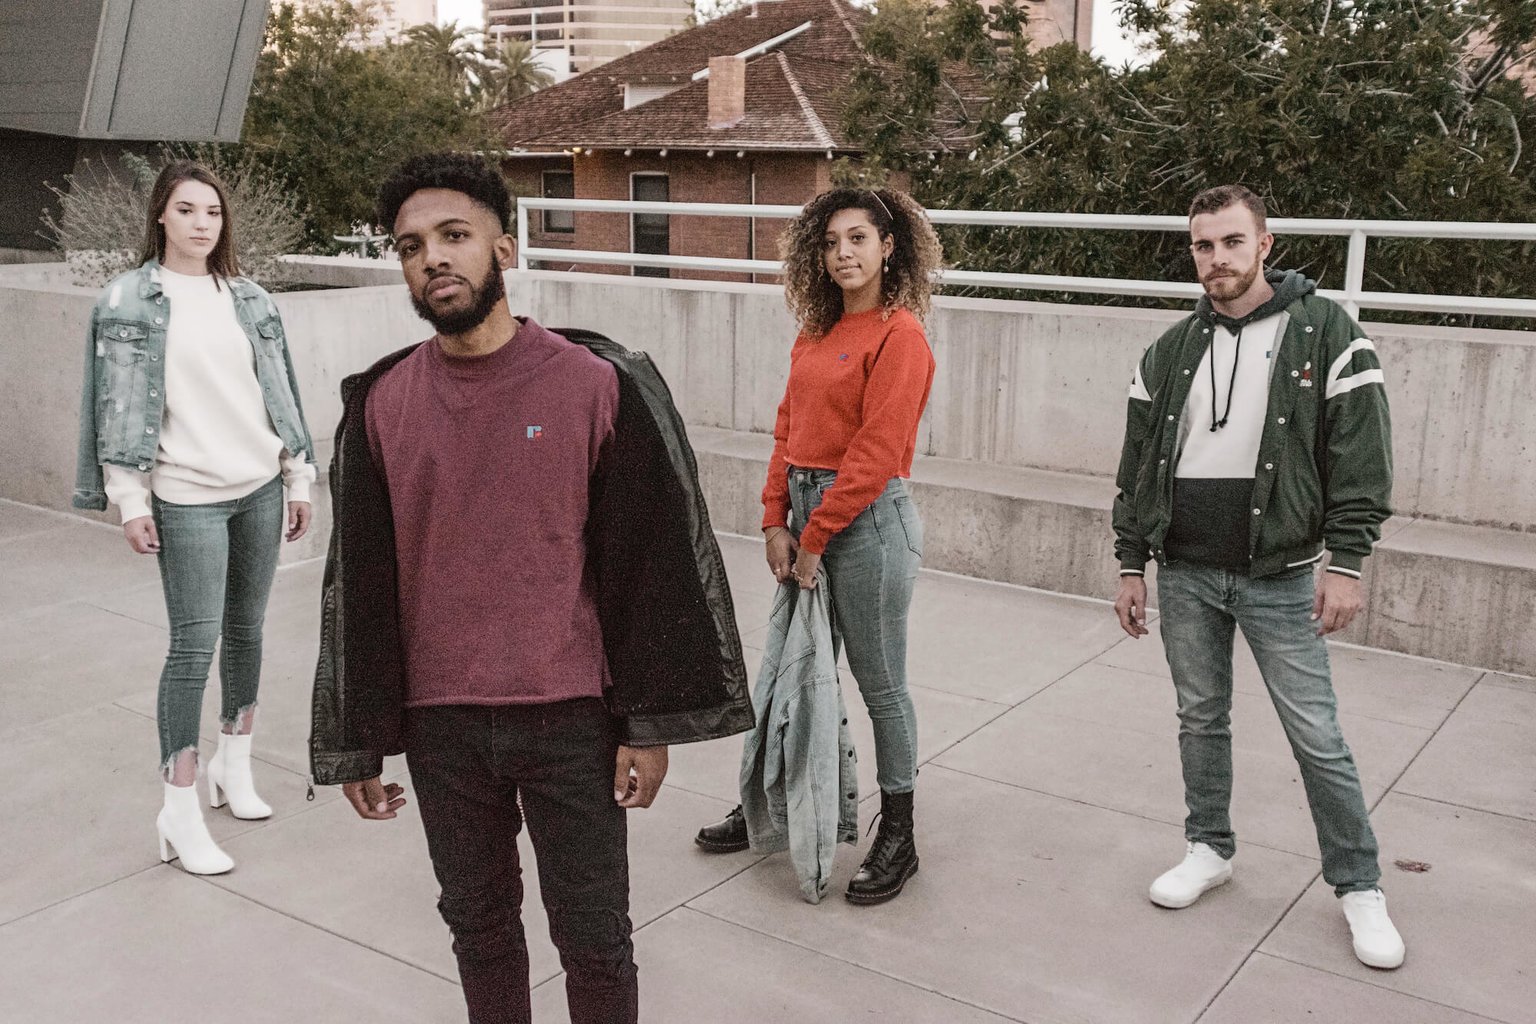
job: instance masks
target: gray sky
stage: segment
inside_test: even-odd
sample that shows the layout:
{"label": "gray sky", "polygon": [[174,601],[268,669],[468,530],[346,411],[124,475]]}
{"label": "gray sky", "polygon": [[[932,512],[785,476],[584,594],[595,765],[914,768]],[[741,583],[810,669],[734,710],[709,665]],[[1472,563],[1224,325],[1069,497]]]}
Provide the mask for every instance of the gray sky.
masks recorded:
{"label": "gray sky", "polygon": [[[1095,0],[1093,32],[1093,51],[1113,66],[1118,66],[1134,54],[1134,50],[1129,41],[1122,37],[1115,17],[1113,0]],[[438,0],[439,22],[445,22],[457,20],[460,24],[478,26],[482,24],[482,9],[481,0]]]}

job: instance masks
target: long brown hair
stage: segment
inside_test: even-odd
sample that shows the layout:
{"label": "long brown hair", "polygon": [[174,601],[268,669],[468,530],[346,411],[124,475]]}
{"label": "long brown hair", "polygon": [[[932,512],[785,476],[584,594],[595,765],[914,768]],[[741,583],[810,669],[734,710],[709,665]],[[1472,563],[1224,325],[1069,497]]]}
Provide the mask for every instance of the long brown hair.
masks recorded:
{"label": "long brown hair", "polygon": [[222,216],[219,236],[207,259],[208,271],[217,278],[229,279],[240,275],[235,251],[233,219],[224,185],[216,175],[204,165],[192,160],[176,159],[167,164],[157,177],[151,190],[146,221],[145,239],[140,259],[141,264],[153,258],[163,264],[166,251],[165,226],[159,222],[166,210],[173,192],[184,181],[193,180],[209,185],[218,195]]}
{"label": "long brown hair", "polygon": [[825,271],[823,240],[831,217],[842,209],[858,209],[867,213],[882,239],[891,237],[894,247],[881,280],[881,307],[889,312],[903,307],[922,320],[930,308],[933,273],[942,267],[943,249],[924,210],[909,194],[895,189],[865,189],[837,188],[813,198],[780,237],[780,250],[784,263],[786,300],[802,330],[814,337],[824,336],[843,315],[843,290]]}

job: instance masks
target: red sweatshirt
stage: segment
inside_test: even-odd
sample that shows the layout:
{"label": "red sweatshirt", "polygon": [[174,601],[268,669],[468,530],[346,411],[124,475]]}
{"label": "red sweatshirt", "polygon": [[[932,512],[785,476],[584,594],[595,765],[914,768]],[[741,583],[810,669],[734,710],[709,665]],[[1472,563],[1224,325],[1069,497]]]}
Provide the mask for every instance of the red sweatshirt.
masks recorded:
{"label": "red sweatshirt", "polygon": [[435,338],[422,345],[379,379],[367,399],[366,424],[375,461],[385,478],[395,528],[400,625],[407,671],[407,706],[542,703],[603,694],[607,668],[586,546],[589,482],[601,448],[614,431],[619,385],[611,364],[527,319],[507,345],[484,357],[446,355]]}
{"label": "red sweatshirt", "polygon": [[790,375],[774,429],[775,445],[763,494],[763,528],[787,525],[790,509],[787,466],[837,470],[837,479],[803,529],[799,543],[811,552],[821,554],[831,539],[878,497],[892,477],[909,477],[919,423],[931,389],[935,363],[920,321],[904,308],[883,319],[883,309],[843,316],[824,337],[798,336],[792,349]]}

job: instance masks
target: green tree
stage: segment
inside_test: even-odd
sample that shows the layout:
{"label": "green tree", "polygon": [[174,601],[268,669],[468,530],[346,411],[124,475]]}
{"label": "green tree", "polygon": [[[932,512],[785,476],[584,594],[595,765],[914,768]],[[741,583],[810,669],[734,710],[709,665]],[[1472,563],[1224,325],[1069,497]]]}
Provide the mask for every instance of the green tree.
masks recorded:
{"label": "green tree", "polygon": [[[1121,20],[1149,41],[1149,59],[1141,66],[1112,69],[1067,45],[1030,52],[1015,9],[984,13],[975,0],[958,0],[937,11],[914,10],[912,0],[887,1],[872,20],[864,39],[877,64],[856,76],[846,114],[849,130],[868,148],[876,165],[906,171],[925,204],[954,208],[1176,214],[1205,186],[1239,180],[1262,192],[1276,216],[1483,221],[1536,221],[1536,180],[1525,140],[1536,139],[1536,104],[1510,73],[1528,66],[1536,39],[1536,5],[1516,0],[1196,0],[1120,0]],[[1173,235],[967,229],[946,232],[946,246],[958,266],[1028,272],[1185,279],[1191,274],[1183,240]],[[1524,290],[1529,245],[1382,240],[1372,243],[1367,289],[1515,296]],[[1346,247],[1336,239],[1283,238],[1271,262],[1303,269],[1330,287],[1341,287]]]}
{"label": "green tree", "polygon": [[482,106],[487,109],[517,100],[553,83],[553,77],[536,59],[536,53],[531,41],[510,36],[486,53],[486,71],[480,99]]}
{"label": "green tree", "polygon": [[460,27],[456,21],[444,25],[426,24],[410,27],[404,34],[403,45],[415,51],[427,65],[468,95],[475,95],[479,90],[487,70],[487,55],[481,44],[478,34],[471,29]]}
{"label": "green tree", "polygon": [[308,209],[306,228],[312,245],[333,249],[332,235],[347,233],[355,223],[372,221],[377,185],[399,161],[414,154],[435,150],[485,150],[494,146],[473,98],[410,42],[373,47],[356,45],[368,27],[369,12],[364,5],[343,3],[297,12],[290,3],[279,6],[269,20],[246,114],[241,149],[275,175]]}

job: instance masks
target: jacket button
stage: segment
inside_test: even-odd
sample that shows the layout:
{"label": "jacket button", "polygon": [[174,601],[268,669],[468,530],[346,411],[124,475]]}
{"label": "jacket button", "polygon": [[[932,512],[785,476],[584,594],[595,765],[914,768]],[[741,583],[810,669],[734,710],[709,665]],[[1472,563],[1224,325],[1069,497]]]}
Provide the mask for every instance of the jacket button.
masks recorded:
{"label": "jacket button", "polygon": [[1253,514],[1256,516],[1261,515],[1261,510],[1257,508],[1253,509]]}
{"label": "jacket button", "polygon": [[1299,371],[1295,370],[1291,371],[1291,376],[1294,377],[1299,377]]}
{"label": "jacket button", "polygon": [[1277,421],[1280,425],[1284,425],[1286,421],[1285,417],[1279,417]]}
{"label": "jacket button", "polygon": [[151,427],[145,427],[145,435],[151,435],[155,433],[155,428]]}
{"label": "jacket button", "polygon": [[154,324],[159,325],[163,324],[163,318],[157,317]]}
{"label": "jacket button", "polygon": [[1169,421],[1173,421],[1175,418],[1174,416],[1170,414],[1167,418]]}
{"label": "jacket button", "polygon": [[150,467],[147,463],[142,463],[137,467],[141,471],[148,471]]}
{"label": "jacket button", "polygon": [[1205,328],[1202,333],[1205,334],[1209,334],[1210,332],[1209,328]]}
{"label": "jacket button", "polygon": [[1187,368],[1183,370],[1184,375],[1190,375],[1192,371],[1188,368]]}
{"label": "jacket button", "polygon": [[1309,334],[1314,332],[1314,328],[1312,326],[1307,326],[1304,331]]}
{"label": "jacket button", "polygon": [[1273,470],[1273,463],[1265,463],[1265,470]]}
{"label": "jacket button", "polygon": [[149,356],[151,361],[158,361],[158,355],[153,353]]}
{"label": "jacket button", "polygon": [[1159,460],[1159,464],[1162,465],[1166,464],[1167,460],[1168,459],[1164,458]]}
{"label": "jacket button", "polygon": [[857,799],[857,792],[852,792],[847,794],[847,799]]}
{"label": "jacket button", "polygon": [[149,396],[153,398],[158,396],[158,391],[152,388],[149,392]]}

